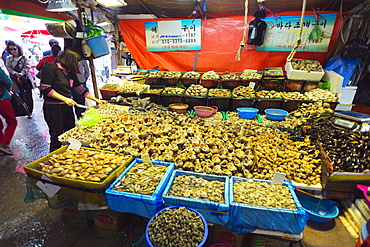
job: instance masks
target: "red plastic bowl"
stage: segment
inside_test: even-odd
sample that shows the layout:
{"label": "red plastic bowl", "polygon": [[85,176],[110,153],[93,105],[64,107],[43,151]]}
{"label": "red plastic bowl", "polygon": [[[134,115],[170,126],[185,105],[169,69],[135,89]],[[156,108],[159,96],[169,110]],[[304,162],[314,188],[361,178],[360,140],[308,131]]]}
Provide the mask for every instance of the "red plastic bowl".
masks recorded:
{"label": "red plastic bowl", "polygon": [[218,108],[217,106],[209,106],[211,107],[203,106],[194,106],[194,110],[195,110],[197,116],[202,117],[208,117],[217,112]]}

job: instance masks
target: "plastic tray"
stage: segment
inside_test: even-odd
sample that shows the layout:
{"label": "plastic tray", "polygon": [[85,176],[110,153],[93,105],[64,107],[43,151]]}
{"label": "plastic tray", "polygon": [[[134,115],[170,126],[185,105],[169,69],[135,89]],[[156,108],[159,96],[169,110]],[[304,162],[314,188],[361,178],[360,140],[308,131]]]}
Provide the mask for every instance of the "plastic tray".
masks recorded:
{"label": "plastic tray", "polygon": [[[55,183],[45,180],[41,178],[44,174],[42,171],[38,170],[39,163],[44,162],[48,159],[53,155],[62,153],[67,150],[68,146],[66,145],[43,157],[25,166],[25,170],[27,174],[31,179],[35,188],[39,188],[35,185],[38,180],[49,184],[54,184],[62,187],[57,194],[68,196],[77,200],[100,204],[105,204],[104,192],[109,185],[118,177],[132,160],[133,158],[132,156],[128,156],[129,158],[120,166],[114,170],[109,174],[107,178],[100,182],[85,181],[65,178],[64,177],[48,174],[48,178],[49,177],[55,181]],[[98,150],[96,149],[81,147],[81,149]],[[104,151],[103,152],[112,153],[114,152]]]}
{"label": "plastic tray", "polygon": [[230,197],[230,220],[229,224],[232,230],[238,233],[245,233],[252,232],[257,229],[274,230],[296,234],[300,234],[304,230],[308,216],[298,200],[291,182],[286,181],[282,184],[288,187],[297,206],[297,210],[279,208],[265,207],[233,202],[233,188],[235,181],[241,180],[244,181],[251,180],[261,182],[271,183],[271,181],[266,180],[248,179],[246,178],[232,177],[230,181],[230,189],[229,193]]}
{"label": "plastic tray", "polygon": [[142,163],[142,159],[136,158],[128,167],[108,188],[105,193],[109,208],[119,212],[130,213],[146,217],[151,217],[161,209],[165,206],[161,196],[164,189],[174,169],[175,165],[172,163],[160,161],[152,161],[153,164],[158,165],[168,166],[167,170],[157,187],[152,195],[147,195],[137,194],[126,192],[120,192],[112,189],[122,178],[131,169],[138,163]]}
{"label": "plastic tray", "polygon": [[99,89],[100,93],[101,93],[102,99],[107,100],[111,99],[113,97],[117,97],[119,92],[119,90],[113,90]]}
{"label": "plastic tray", "polygon": [[[225,176],[219,176],[192,172],[179,170],[175,170],[172,175],[163,193],[163,199],[167,205],[179,205],[188,206],[198,210],[205,218],[209,223],[213,223],[222,225],[226,225],[229,219],[229,197],[228,195],[229,177]],[[185,175],[199,177],[209,180],[225,181],[225,186],[224,203],[219,203],[217,202],[204,200],[187,198],[182,197],[168,196],[168,193],[170,190],[174,180],[178,175]]]}

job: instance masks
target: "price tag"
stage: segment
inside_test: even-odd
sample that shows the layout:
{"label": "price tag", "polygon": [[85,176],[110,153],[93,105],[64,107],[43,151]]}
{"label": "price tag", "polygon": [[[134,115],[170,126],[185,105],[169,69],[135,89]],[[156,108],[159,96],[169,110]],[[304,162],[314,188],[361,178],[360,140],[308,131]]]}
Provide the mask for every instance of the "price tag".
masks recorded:
{"label": "price tag", "polygon": [[[45,183],[41,181],[39,181],[35,184],[49,197],[53,197],[61,188],[62,187],[53,184]],[[44,173],[41,178],[48,181],[55,182],[55,181],[46,175]]]}
{"label": "price tag", "polygon": [[256,83],[254,82],[250,82],[248,87],[252,88],[253,90],[254,88]]}
{"label": "price tag", "polygon": [[144,163],[147,163],[152,164],[152,163],[148,154],[144,154],[146,155],[142,155],[141,158]]}
{"label": "price tag", "polygon": [[68,151],[70,149],[80,150],[80,149],[82,145],[80,141],[76,139],[72,138],[69,138],[68,141],[70,144],[68,148],[67,147]]}
{"label": "price tag", "polygon": [[272,184],[282,184],[284,181],[286,174],[284,173],[275,172],[273,177],[272,180]]}

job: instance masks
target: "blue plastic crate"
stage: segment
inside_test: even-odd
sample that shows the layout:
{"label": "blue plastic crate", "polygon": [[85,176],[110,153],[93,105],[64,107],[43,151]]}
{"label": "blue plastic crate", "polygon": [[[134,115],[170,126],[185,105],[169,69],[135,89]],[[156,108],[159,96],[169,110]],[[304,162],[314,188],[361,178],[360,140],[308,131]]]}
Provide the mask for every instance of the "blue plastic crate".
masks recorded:
{"label": "blue plastic crate", "polygon": [[124,175],[138,163],[142,163],[142,159],[136,158],[128,167],[108,188],[105,192],[105,196],[107,200],[108,206],[111,209],[115,211],[134,214],[146,217],[151,217],[165,206],[164,202],[161,196],[164,189],[175,167],[176,166],[172,163],[160,161],[152,161],[153,164],[158,165],[168,166],[168,168],[162,179],[152,195],[145,195],[126,192],[120,192],[112,189],[121,180]]}
{"label": "blue plastic crate", "polygon": [[230,206],[230,220],[228,224],[228,227],[239,234],[244,233],[252,232],[257,229],[273,230],[296,234],[300,234],[305,228],[308,217],[300,203],[294,191],[293,185],[288,181],[283,182],[283,185],[288,187],[297,207],[297,210],[279,208],[265,207],[241,203],[237,203],[233,201],[234,196],[233,189],[235,181],[240,180],[244,181],[251,180],[261,182],[271,183],[271,180],[265,180],[251,179],[236,177],[231,177],[229,190]]}
{"label": "blue plastic crate", "polygon": [[[199,211],[204,217],[208,223],[213,223],[222,225],[226,225],[229,220],[229,197],[228,193],[229,189],[229,176],[220,176],[179,170],[175,170],[172,175],[163,193],[163,197],[164,201],[167,205],[179,205],[191,207]],[[208,201],[199,199],[187,198],[183,197],[169,196],[168,194],[175,178],[180,175],[185,175],[199,177],[203,178],[207,180],[214,180],[221,181],[225,182],[224,195],[224,203],[220,203],[212,201]]]}

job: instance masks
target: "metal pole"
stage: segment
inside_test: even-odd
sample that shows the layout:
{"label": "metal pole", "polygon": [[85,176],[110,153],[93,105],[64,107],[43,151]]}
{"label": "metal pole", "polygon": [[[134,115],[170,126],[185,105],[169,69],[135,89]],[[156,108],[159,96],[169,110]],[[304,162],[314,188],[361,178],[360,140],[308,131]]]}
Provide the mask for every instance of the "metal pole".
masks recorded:
{"label": "metal pole", "polygon": [[91,73],[93,86],[94,90],[94,96],[97,98],[99,98],[99,95],[98,90],[96,77],[94,64],[93,61],[93,56],[90,56],[89,59],[89,65]]}

